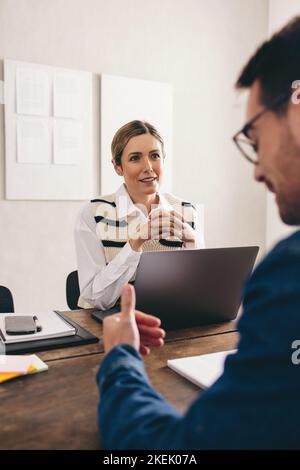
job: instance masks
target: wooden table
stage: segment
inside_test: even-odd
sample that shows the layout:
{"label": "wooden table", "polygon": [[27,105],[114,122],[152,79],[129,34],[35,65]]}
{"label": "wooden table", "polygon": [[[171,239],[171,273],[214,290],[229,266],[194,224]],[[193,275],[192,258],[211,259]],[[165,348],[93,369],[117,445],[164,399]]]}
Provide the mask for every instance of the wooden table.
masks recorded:
{"label": "wooden table", "polygon": [[[22,377],[0,385],[1,420],[0,441],[0,449],[101,449],[97,426],[97,406],[99,399],[95,376],[103,357],[102,326],[91,318],[91,310],[79,310],[65,313],[85,328],[100,338],[100,343],[79,347],[65,348],[38,353],[38,356],[48,364],[50,370],[35,375]],[[238,338],[234,321],[221,324],[205,326],[191,329],[168,332],[164,348],[154,349],[145,360],[146,369],[152,383],[164,397],[180,410],[184,411],[199,393],[200,389],[171,370],[167,366],[167,359],[233,349],[236,345]]]}

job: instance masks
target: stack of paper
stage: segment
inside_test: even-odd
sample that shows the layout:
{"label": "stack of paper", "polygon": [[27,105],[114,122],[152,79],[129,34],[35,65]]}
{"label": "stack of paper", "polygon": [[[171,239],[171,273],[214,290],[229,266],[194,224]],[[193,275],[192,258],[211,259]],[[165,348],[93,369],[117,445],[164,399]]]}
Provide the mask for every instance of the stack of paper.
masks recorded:
{"label": "stack of paper", "polygon": [[6,333],[5,326],[5,317],[28,315],[23,313],[4,313],[0,315],[0,333],[3,343],[8,344],[47,339],[76,335],[76,329],[54,311],[50,311],[48,312],[42,312],[34,315],[37,317],[37,324],[41,326],[41,331],[31,334],[10,335]]}
{"label": "stack of paper", "polygon": [[234,354],[237,350],[229,350],[220,352],[202,355],[170,360],[166,361],[169,367],[190,381],[204,389],[209,387],[223,374],[225,360],[230,354]]}
{"label": "stack of paper", "polygon": [[16,377],[40,372],[48,370],[48,366],[40,359],[35,355],[24,356],[12,355],[0,355],[0,383],[11,379]]}

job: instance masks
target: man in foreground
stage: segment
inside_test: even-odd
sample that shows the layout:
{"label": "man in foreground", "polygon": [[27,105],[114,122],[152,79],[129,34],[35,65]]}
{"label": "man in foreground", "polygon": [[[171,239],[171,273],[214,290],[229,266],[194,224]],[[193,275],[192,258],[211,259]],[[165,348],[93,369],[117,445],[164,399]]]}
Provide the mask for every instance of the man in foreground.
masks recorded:
{"label": "man in foreground", "polygon": [[[149,383],[139,351],[140,337],[136,322],[134,290],[129,284],[123,288],[121,313],[106,319],[104,323],[104,346],[107,354],[98,373],[98,381],[101,397],[99,408],[99,424],[104,447],[111,449],[264,449],[300,448],[298,432],[300,417],[300,367],[292,359],[294,341],[300,338],[300,230],[293,235],[279,243],[256,269],[245,288],[243,300],[244,311],[238,326],[240,337],[237,353],[227,358],[223,375],[193,403],[185,415],[181,414],[162,398]],[[247,110],[247,124],[233,138],[245,157],[254,164],[255,179],[263,183],[276,194],[276,200],[282,220],[291,225],[300,225],[300,105],[293,98],[292,84],[300,78],[300,16],[262,45],[244,68],[237,82],[237,88],[250,89]]]}

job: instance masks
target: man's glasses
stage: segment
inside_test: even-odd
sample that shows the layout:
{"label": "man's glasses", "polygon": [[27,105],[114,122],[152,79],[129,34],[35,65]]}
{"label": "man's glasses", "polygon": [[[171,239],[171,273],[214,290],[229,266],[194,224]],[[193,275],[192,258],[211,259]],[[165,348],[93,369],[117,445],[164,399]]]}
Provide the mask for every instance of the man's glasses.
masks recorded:
{"label": "man's glasses", "polygon": [[251,163],[256,165],[258,162],[258,150],[257,145],[249,136],[249,132],[254,123],[264,114],[269,111],[277,108],[287,101],[291,95],[290,89],[289,91],[284,93],[280,95],[267,107],[261,111],[248,122],[244,126],[241,130],[236,133],[232,138],[238,148],[244,157]]}

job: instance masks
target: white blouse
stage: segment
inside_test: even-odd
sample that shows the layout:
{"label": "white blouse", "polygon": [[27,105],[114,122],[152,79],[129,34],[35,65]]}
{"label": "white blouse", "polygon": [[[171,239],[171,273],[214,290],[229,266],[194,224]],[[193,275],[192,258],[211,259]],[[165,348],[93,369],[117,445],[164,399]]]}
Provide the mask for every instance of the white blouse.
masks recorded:
{"label": "white blouse", "polygon": [[[75,224],[75,243],[77,258],[78,273],[81,296],[90,304],[99,309],[104,310],[113,307],[120,296],[122,288],[132,277],[135,273],[142,253],[133,250],[128,242],[107,266],[103,246],[96,233],[96,224],[92,210],[92,204],[89,202],[84,205],[80,211]],[[132,201],[123,183],[116,193],[116,207],[119,219],[124,217],[137,210],[140,212],[140,217],[141,223],[146,223],[149,219]],[[163,195],[159,194],[159,207],[172,212],[173,208]],[[197,248],[204,248],[204,243],[203,234],[196,223],[196,230]],[[118,204],[119,197],[123,204]],[[124,196],[126,199],[127,204],[124,204]]]}

